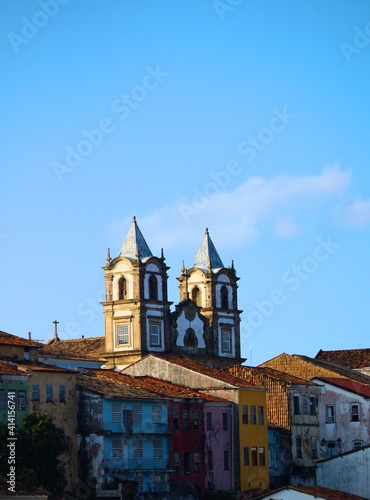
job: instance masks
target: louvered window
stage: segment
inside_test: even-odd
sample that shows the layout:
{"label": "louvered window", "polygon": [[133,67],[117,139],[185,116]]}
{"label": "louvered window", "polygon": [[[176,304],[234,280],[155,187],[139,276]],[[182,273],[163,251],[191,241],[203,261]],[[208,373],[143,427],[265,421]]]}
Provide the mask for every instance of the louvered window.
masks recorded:
{"label": "louvered window", "polygon": [[153,442],[153,458],[157,458],[158,459],[162,458],[162,440],[158,439],[154,439]]}
{"label": "louvered window", "polygon": [[121,422],[121,404],[117,403],[112,403],[112,421],[113,423],[117,423]]}

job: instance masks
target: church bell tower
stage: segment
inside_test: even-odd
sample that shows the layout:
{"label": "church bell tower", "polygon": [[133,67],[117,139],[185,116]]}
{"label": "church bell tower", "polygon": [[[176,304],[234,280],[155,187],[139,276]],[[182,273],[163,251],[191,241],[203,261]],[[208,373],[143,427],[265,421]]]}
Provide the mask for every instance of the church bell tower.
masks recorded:
{"label": "church bell tower", "polygon": [[242,362],[240,356],[241,352],[240,341],[240,315],[242,311],[238,309],[237,296],[237,283],[238,279],[233,265],[229,268],[225,268],[206,228],[202,242],[197,253],[192,267],[186,270],[183,265],[182,274],[178,279],[180,283],[180,301],[190,301],[198,307],[200,312],[209,322],[209,333],[205,336],[208,340],[207,356],[217,358],[226,365],[231,363]]}
{"label": "church bell tower", "polygon": [[106,264],[103,268],[105,272],[106,296],[103,306],[105,321],[105,333],[106,351],[103,356],[107,359],[107,367],[117,366],[118,367],[133,363],[145,355],[151,352],[161,353],[170,351],[170,304],[167,295],[167,268],[162,250],[161,257],[153,256],[140,230],[134,217],[118,257],[111,259],[109,249]]}

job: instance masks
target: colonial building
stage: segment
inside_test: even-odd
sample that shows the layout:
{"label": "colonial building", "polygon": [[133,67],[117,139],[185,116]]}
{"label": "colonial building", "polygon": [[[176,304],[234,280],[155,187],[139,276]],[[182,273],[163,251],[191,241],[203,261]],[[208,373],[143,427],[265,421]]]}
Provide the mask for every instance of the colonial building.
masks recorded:
{"label": "colonial building", "polygon": [[41,344],[31,340],[31,334],[29,334],[29,339],[27,339],[1,331],[0,332],[0,358],[10,360],[10,361],[25,360],[37,361],[38,357],[38,350]]}
{"label": "colonial building", "polygon": [[109,370],[86,370],[78,376],[79,428],[78,432],[80,465],[80,478],[87,484],[96,484],[96,494],[100,497],[113,497],[115,491],[124,488],[126,493],[157,494],[161,499],[171,492],[173,498],[203,499],[206,492],[232,489],[233,462],[232,457],[232,404],[228,401],[191,389],[150,377],[133,377]]}
{"label": "colonial building", "polygon": [[140,383],[146,388],[166,398],[168,402],[168,420],[170,432],[170,463],[173,470],[170,476],[171,491],[179,497],[184,496],[188,498],[204,498],[205,493],[220,491],[232,491],[233,468],[232,455],[233,451],[232,444],[232,403],[226,400],[166,381],[143,376],[145,377],[135,377],[136,383]]}
{"label": "colonial building", "polygon": [[[22,424],[22,419],[28,409],[29,375],[22,370],[20,370],[17,364],[8,361],[0,360],[0,422],[4,424],[12,423],[19,428]],[[8,420],[11,416],[12,420]],[[8,409],[10,413],[8,416]]]}
{"label": "colonial building", "polygon": [[61,463],[59,467],[62,475],[66,482],[66,491],[72,491],[76,488],[78,480],[77,463],[77,436],[76,438],[77,424],[76,385],[76,372],[59,367],[37,362],[28,362],[24,361],[18,363],[19,368],[29,375],[28,410],[44,414],[50,415],[60,434],[65,441],[66,449],[64,453],[58,458]]}
{"label": "colonial building", "polygon": [[370,385],[365,385],[349,379],[329,377],[320,377],[313,379],[317,384],[322,384],[320,400],[321,455],[321,458],[329,458],[370,444],[369,413],[370,415]]}
{"label": "colonial building", "polygon": [[231,458],[233,479],[232,490],[249,490],[260,487],[267,487],[269,483],[267,453],[268,448],[266,412],[266,391],[258,386],[195,360],[172,354],[149,354],[138,361],[125,368],[122,372],[137,377],[149,375],[180,385],[184,384],[203,393],[225,399],[233,403],[232,422],[233,434],[229,449]]}
{"label": "colonial building", "polygon": [[234,267],[225,268],[207,230],[191,268],[186,270],[184,264],[179,279],[180,287],[180,302],[171,314],[167,291],[167,274],[168,268],[162,251],[160,256],[153,255],[138,226],[134,217],[118,257],[112,259],[108,250],[107,262],[104,267],[106,287],[106,300],[102,303],[105,317],[105,352],[101,354],[107,361],[106,367],[121,367],[129,365],[149,353],[177,353],[203,358],[203,362],[216,366],[225,366],[243,361],[240,357],[240,311],[237,304],[237,277]]}
{"label": "colonial building", "polygon": [[78,438],[80,469],[80,477],[84,483],[89,483],[92,477],[96,487],[96,496],[101,497],[122,495],[113,495],[112,491],[125,488],[126,493],[134,495],[136,491],[162,493],[169,492],[169,474],[171,470],[169,456],[169,435],[167,405],[166,399],[148,390],[138,386],[134,378],[108,370],[89,370],[79,375],[77,383],[78,389]]}
{"label": "colonial building", "polygon": [[[287,373],[281,372],[268,367],[234,366],[228,369],[229,373],[267,389],[267,411],[268,423],[276,427],[269,432],[269,437],[274,438],[269,442],[270,466],[276,465],[270,471],[276,478],[276,470],[281,472],[281,484],[296,484],[315,485],[315,461],[319,458],[320,444],[319,409],[320,386],[312,382]],[[289,431],[289,442],[285,438],[282,429]],[[280,449],[280,455],[276,454],[282,439],[285,447]],[[289,483],[285,482],[287,477],[289,475]],[[275,484],[279,482],[275,479]]]}

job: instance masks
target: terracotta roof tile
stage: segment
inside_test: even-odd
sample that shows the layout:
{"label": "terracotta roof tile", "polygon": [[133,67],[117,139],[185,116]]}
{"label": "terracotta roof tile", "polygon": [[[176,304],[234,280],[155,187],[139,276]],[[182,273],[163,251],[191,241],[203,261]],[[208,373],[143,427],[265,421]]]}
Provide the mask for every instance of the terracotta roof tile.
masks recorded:
{"label": "terracotta roof tile", "polygon": [[40,362],[35,362],[31,361],[21,360],[22,361],[17,361],[17,365],[22,371],[30,373],[33,372],[48,372],[69,373],[76,373],[75,371],[57,366]]}
{"label": "terracotta roof tile", "polygon": [[150,355],[158,358],[163,359],[171,363],[188,369],[193,371],[216,379],[237,387],[240,387],[254,389],[259,389],[255,384],[246,381],[236,377],[230,374],[191,359],[184,356],[175,355],[167,354],[150,354]]}
{"label": "terracotta roof tile", "polygon": [[88,338],[84,338],[64,340],[55,341],[44,345],[40,353],[42,356],[56,356],[62,358],[85,359],[92,359],[97,360],[102,358],[102,354],[105,350],[105,337],[92,337]]}
{"label": "terracotta roof tile", "polygon": [[279,371],[297,376],[310,380],[319,376],[341,378],[347,378],[366,385],[370,385],[370,377],[357,371],[345,367],[332,362],[295,354],[291,355],[283,353],[259,365],[259,367],[269,367]]}
{"label": "terracotta roof tile", "polygon": [[201,399],[212,402],[230,402],[226,400],[204,393],[168,382],[158,379],[147,376],[141,376],[139,377],[135,377],[136,383],[143,383],[145,388],[158,394],[171,398]]}
{"label": "terracotta roof tile", "polygon": [[139,386],[134,377],[109,370],[84,370],[77,378],[77,388],[86,389],[108,397],[117,398],[128,398],[147,399],[151,400],[156,399],[163,399],[163,398],[152,392]]}
{"label": "terracotta roof tile", "polygon": [[314,383],[305,379],[299,378],[286,372],[280,372],[269,367],[252,367],[236,365],[227,369],[232,374],[266,389],[267,405],[267,417],[269,425],[276,425],[285,429],[290,429],[291,423],[289,405],[289,397],[292,386],[314,387]]}
{"label": "terracotta roof tile", "polygon": [[[312,496],[312,498],[320,498],[328,500],[366,500],[366,497],[356,495],[320,486],[288,486],[273,490],[267,490],[261,495],[251,497],[257,500],[268,499],[268,496],[274,493],[282,492],[286,490],[297,491],[297,492],[306,493]],[[242,497],[246,499],[248,497]]]}
{"label": "terracotta roof tile", "polygon": [[236,377],[244,378],[244,380],[248,380],[258,385],[260,383],[256,381],[260,379],[263,384],[263,378],[268,377],[280,380],[292,385],[302,385],[307,386],[314,385],[313,383],[306,379],[295,376],[288,373],[282,372],[266,366],[252,367],[240,365],[236,365],[226,369],[223,371],[227,371]]}
{"label": "terracotta roof tile", "polygon": [[300,486],[295,488],[304,492],[311,493],[317,497],[317,494],[324,498],[328,500],[364,500],[365,497],[360,496],[336,490],[335,490],[320,486]]}
{"label": "terracotta roof tile", "polygon": [[317,379],[335,386],[365,397],[370,399],[370,386],[359,383],[353,380],[347,379],[338,378],[330,377],[316,377]]}
{"label": "terracotta roof tile", "polygon": [[23,375],[25,374],[21,371],[20,371],[16,363],[9,362],[9,361],[0,360],[0,374],[3,375]]}
{"label": "terracotta roof tile", "polygon": [[336,350],[324,351],[320,350],[315,358],[319,359],[333,362],[351,369],[359,369],[370,366],[370,347],[365,349]]}
{"label": "terracotta roof tile", "polygon": [[12,345],[16,345],[32,347],[41,347],[39,346],[42,345],[37,342],[30,340],[14,335],[7,333],[3,331],[0,331],[0,347],[2,345],[1,344]]}
{"label": "terracotta roof tile", "polygon": [[181,398],[201,399],[211,402],[229,402],[221,398],[206,394],[184,387],[147,376],[135,377],[111,370],[85,370],[78,377],[76,385],[111,397],[131,397],[148,399]]}

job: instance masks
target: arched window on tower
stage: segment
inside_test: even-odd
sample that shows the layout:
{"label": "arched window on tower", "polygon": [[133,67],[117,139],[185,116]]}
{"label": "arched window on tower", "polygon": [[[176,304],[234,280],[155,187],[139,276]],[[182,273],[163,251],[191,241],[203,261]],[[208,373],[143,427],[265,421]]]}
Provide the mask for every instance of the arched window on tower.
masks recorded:
{"label": "arched window on tower", "polygon": [[118,296],[119,300],[122,300],[126,298],[127,294],[127,281],[125,277],[123,276],[119,279],[118,288]]}
{"label": "arched window on tower", "polygon": [[199,306],[201,307],[202,306],[201,301],[201,290],[197,287],[199,286],[195,286],[192,290],[191,295],[192,300]]}
{"label": "arched window on tower", "polygon": [[226,285],[222,285],[220,292],[221,298],[221,308],[226,309],[230,308],[229,307],[228,293],[228,289]]}
{"label": "arched window on tower", "polygon": [[152,273],[149,277],[148,283],[149,287],[149,299],[152,300],[158,300],[158,282],[156,276],[153,274]]}

